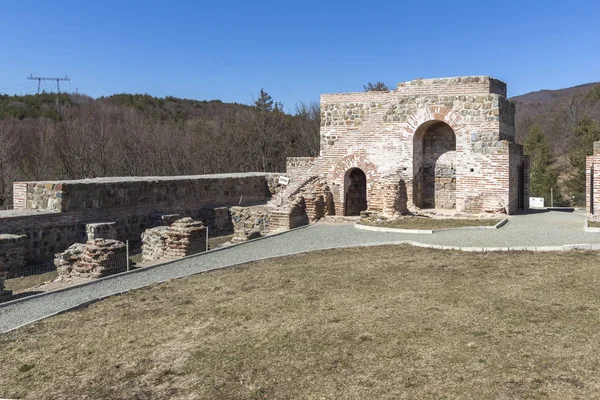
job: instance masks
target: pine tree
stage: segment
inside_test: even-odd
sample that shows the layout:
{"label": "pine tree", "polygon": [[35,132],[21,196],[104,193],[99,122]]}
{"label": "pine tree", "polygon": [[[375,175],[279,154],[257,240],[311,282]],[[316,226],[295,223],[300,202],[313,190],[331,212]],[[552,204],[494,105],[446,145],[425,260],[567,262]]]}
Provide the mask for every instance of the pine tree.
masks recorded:
{"label": "pine tree", "polygon": [[533,197],[543,197],[546,205],[550,205],[551,199],[551,188],[554,193],[554,202],[560,204],[562,197],[558,184],[558,172],[553,166],[553,154],[547,139],[540,127],[536,124],[530,130],[525,140],[524,149],[524,153],[530,156],[530,195]]}
{"label": "pine tree", "polygon": [[389,89],[386,84],[380,81],[378,81],[374,84],[370,82],[366,85],[363,86],[366,92],[373,91],[388,91]]}
{"label": "pine tree", "polygon": [[586,160],[586,156],[593,155],[593,143],[600,140],[600,126],[597,122],[586,116],[580,120],[575,131],[576,135],[576,142],[568,156],[572,171],[571,176],[568,182],[568,186],[576,204],[581,205],[585,203],[585,196],[586,176],[585,172]]}

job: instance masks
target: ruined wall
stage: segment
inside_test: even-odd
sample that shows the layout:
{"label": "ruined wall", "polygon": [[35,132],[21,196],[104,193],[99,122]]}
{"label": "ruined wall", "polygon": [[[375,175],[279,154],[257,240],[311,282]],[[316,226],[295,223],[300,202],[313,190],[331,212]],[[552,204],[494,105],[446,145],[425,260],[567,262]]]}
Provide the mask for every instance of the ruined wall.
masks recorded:
{"label": "ruined wall", "polygon": [[[143,230],[159,225],[164,225],[163,216],[168,215],[187,216],[203,220],[215,234],[228,228],[222,207],[243,204],[263,203],[271,198],[279,174],[247,173],[239,174],[208,175],[191,177],[155,177],[105,178],[59,182],[31,182],[14,184],[21,189],[15,192],[20,198],[18,203],[27,210],[0,211],[0,233],[22,234],[26,236],[23,251],[28,262],[51,259],[55,254],[64,250],[74,242],[86,242],[90,224],[114,222],[114,232],[110,235],[120,240],[139,241]],[[6,253],[0,245],[0,259]]]}
{"label": "ruined wall", "polygon": [[596,220],[600,220],[600,142],[594,142],[593,155],[586,157],[586,208],[589,218]]}
{"label": "ruined wall", "polygon": [[[155,208],[184,209],[197,206],[200,201],[206,204],[237,204],[241,197],[245,204],[263,201],[272,194],[269,185],[273,185],[269,178],[279,177],[279,174],[252,173],[240,173],[238,174],[227,174],[163,177],[133,177],[99,178],[67,181],[35,182],[15,183],[21,189],[17,192],[20,199],[14,201],[15,209],[40,210],[59,212],[69,212],[123,208]],[[27,186],[23,195],[23,185]]]}
{"label": "ruined wall", "polygon": [[[337,214],[343,213],[344,195],[344,175],[349,168],[361,168],[367,176],[367,200],[371,208],[374,184],[385,177],[400,173],[405,176],[409,210],[425,202],[421,197],[435,198],[435,182],[442,191],[439,201],[450,206],[454,195],[456,210],[467,212],[488,212],[504,208],[510,213],[517,212],[509,197],[509,145],[514,139],[514,105],[506,99],[506,84],[488,77],[460,77],[411,81],[399,84],[397,90],[382,92],[367,92],[321,95],[321,148],[320,157],[316,164],[334,193]],[[454,165],[441,165],[436,178],[435,163],[442,154],[426,151],[428,144],[420,132],[432,124],[440,122],[454,133],[455,139],[455,149]],[[425,178],[418,169],[429,167],[427,180],[419,185],[419,180]],[[423,159],[428,154],[435,155],[435,161]],[[521,146],[516,145],[515,152],[521,152]],[[444,175],[452,166],[454,171]]]}

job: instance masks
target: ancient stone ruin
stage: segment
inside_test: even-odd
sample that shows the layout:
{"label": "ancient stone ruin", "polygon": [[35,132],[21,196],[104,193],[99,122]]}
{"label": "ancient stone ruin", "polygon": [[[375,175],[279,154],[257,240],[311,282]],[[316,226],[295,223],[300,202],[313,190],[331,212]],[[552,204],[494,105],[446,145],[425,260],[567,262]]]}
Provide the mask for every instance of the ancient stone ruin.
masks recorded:
{"label": "ancient stone ruin", "polygon": [[206,228],[201,221],[196,221],[191,218],[187,217],[175,221],[165,232],[165,247],[164,254],[165,258],[169,258],[173,259],[180,258],[199,253],[205,251],[207,247],[207,243]]}
{"label": "ancient stone ruin", "polygon": [[506,85],[498,80],[485,76],[435,79],[422,79],[400,83],[396,90],[321,95],[321,148],[320,157],[288,158],[287,169],[291,184],[279,195],[281,203],[318,178],[325,181],[333,198],[333,215],[357,215],[366,210],[392,216],[423,209],[445,209],[470,214],[501,212],[512,214],[528,207],[529,158],[522,153],[522,146],[515,143],[515,107],[506,97]]}
{"label": "ancient stone ruin", "polygon": [[[287,158],[286,173],[248,173],[168,177],[120,177],[44,182],[14,182],[14,210],[0,211],[0,260],[4,265],[0,272],[19,269],[32,262],[42,262],[67,249],[56,261],[58,269],[73,274],[100,276],[116,271],[106,263],[121,256],[121,246],[114,241],[142,243],[143,261],[182,257],[206,250],[206,235],[235,234],[234,241],[243,241],[308,224],[328,215],[354,216],[359,214],[390,218],[413,212],[445,212],[449,214],[476,215],[488,213],[515,213],[528,208],[529,160],[515,140],[515,107],[506,97],[506,84],[486,76],[422,79],[400,83],[394,91],[327,94],[321,96],[320,156]],[[596,217],[600,211],[600,195],[592,189],[588,197],[590,214]],[[600,161],[597,151],[590,161],[588,184],[600,177],[593,169]],[[68,248],[75,243],[86,243],[84,247]]]}
{"label": "ancient stone ruin", "polygon": [[586,157],[586,208],[589,218],[593,220],[600,220],[600,142],[594,142],[593,155]]}
{"label": "ancient stone ruin", "polygon": [[106,239],[98,238],[86,242],[85,244],[75,244],[64,252],[56,255],[55,262],[58,271],[61,276],[74,276],[84,278],[99,278],[125,271],[127,267],[126,248],[125,243],[112,239]]}
{"label": "ancient stone ruin", "polygon": [[166,239],[167,237],[166,232],[169,228],[169,226],[160,226],[148,229],[142,233],[141,237],[142,243],[142,263],[146,263],[151,262],[165,258]]}
{"label": "ancient stone ruin", "polygon": [[[0,272],[0,302],[9,301],[12,296],[12,292],[13,291],[5,290],[4,282],[5,284],[6,273],[4,272]],[[0,267],[2,267],[2,264],[0,264]]]}

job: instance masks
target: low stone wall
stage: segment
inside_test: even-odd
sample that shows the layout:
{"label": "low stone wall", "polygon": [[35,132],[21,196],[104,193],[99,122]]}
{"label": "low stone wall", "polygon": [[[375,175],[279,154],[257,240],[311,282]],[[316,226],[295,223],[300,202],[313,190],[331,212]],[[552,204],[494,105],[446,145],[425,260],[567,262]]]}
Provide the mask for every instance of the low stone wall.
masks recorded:
{"label": "low stone wall", "polygon": [[[0,273],[0,302],[6,301],[10,299],[12,295],[12,291],[9,291],[4,289],[5,275],[4,273]],[[0,265],[0,269],[2,267],[1,263]]]}
{"label": "low stone wall", "polygon": [[181,258],[206,251],[207,247],[207,242],[206,229],[200,221],[196,221],[188,217],[175,221],[165,232],[165,238],[164,243],[165,247],[164,254],[165,258],[170,258],[174,259]]}
{"label": "low stone wall", "polygon": [[[189,217],[203,221],[213,235],[224,234],[233,230],[228,209],[232,206],[265,203],[280,189],[277,182],[280,174],[245,173],[239,174],[207,175],[179,177],[152,177],[106,178],[58,182],[37,182],[15,183],[19,210],[0,211],[0,234],[15,234],[21,237],[19,244],[0,239],[0,260],[5,260],[7,268],[18,268],[28,262],[50,262],[56,253],[62,252],[74,243],[96,238],[109,238],[124,241],[128,240],[134,245],[140,242],[142,231],[169,223],[176,218]],[[18,255],[10,248],[20,248]]]}
{"label": "low stone wall", "polygon": [[233,222],[234,234],[233,242],[240,242],[266,235],[271,229],[271,214],[275,208],[271,206],[260,206],[243,207],[238,206],[230,208],[231,218]]}
{"label": "low stone wall", "polygon": [[61,276],[75,276],[85,278],[99,278],[125,271],[127,267],[126,248],[125,244],[116,240],[108,239],[95,239],[89,241],[84,244],[78,244],[71,246],[68,250],[61,254],[57,254],[55,261],[58,271]]}
{"label": "low stone wall", "polygon": [[[278,189],[277,180],[280,174],[268,173],[240,173],[228,174],[163,177],[129,177],[99,178],[67,181],[33,182],[21,182],[14,185],[21,187],[26,184],[25,198],[18,201],[15,209],[40,210],[59,212],[70,212],[144,206],[185,208],[200,202],[207,204],[234,205],[241,201],[247,204],[268,200]],[[23,197],[23,188],[17,192]]]}
{"label": "low stone wall", "polygon": [[27,235],[9,234],[0,234],[0,275],[5,272],[17,270],[23,267],[27,264],[26,251]]}
{"label": "low stone wall", "polygon": [[153,228],[147,230],[142,233],[142,262],[145,263],[165,258],[165,249],[166,233],[169,227],[167,226],[161,226]]}

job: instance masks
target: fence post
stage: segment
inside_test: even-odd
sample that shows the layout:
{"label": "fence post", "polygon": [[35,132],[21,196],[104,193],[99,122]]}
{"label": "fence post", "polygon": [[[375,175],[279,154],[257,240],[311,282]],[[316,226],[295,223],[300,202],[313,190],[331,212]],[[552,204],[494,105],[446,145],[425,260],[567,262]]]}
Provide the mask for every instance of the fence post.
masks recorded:
{"label": "fence post", "polygon": [[130,269],[129,252],[129,242],[130,241],[126,240],[126,259],[127,271],[131,270]]}
{"label": "fence post", "polygon": [[206,246],[205,251],[208,251],[209,249],[209,229],[207,225],[206,228]]}

